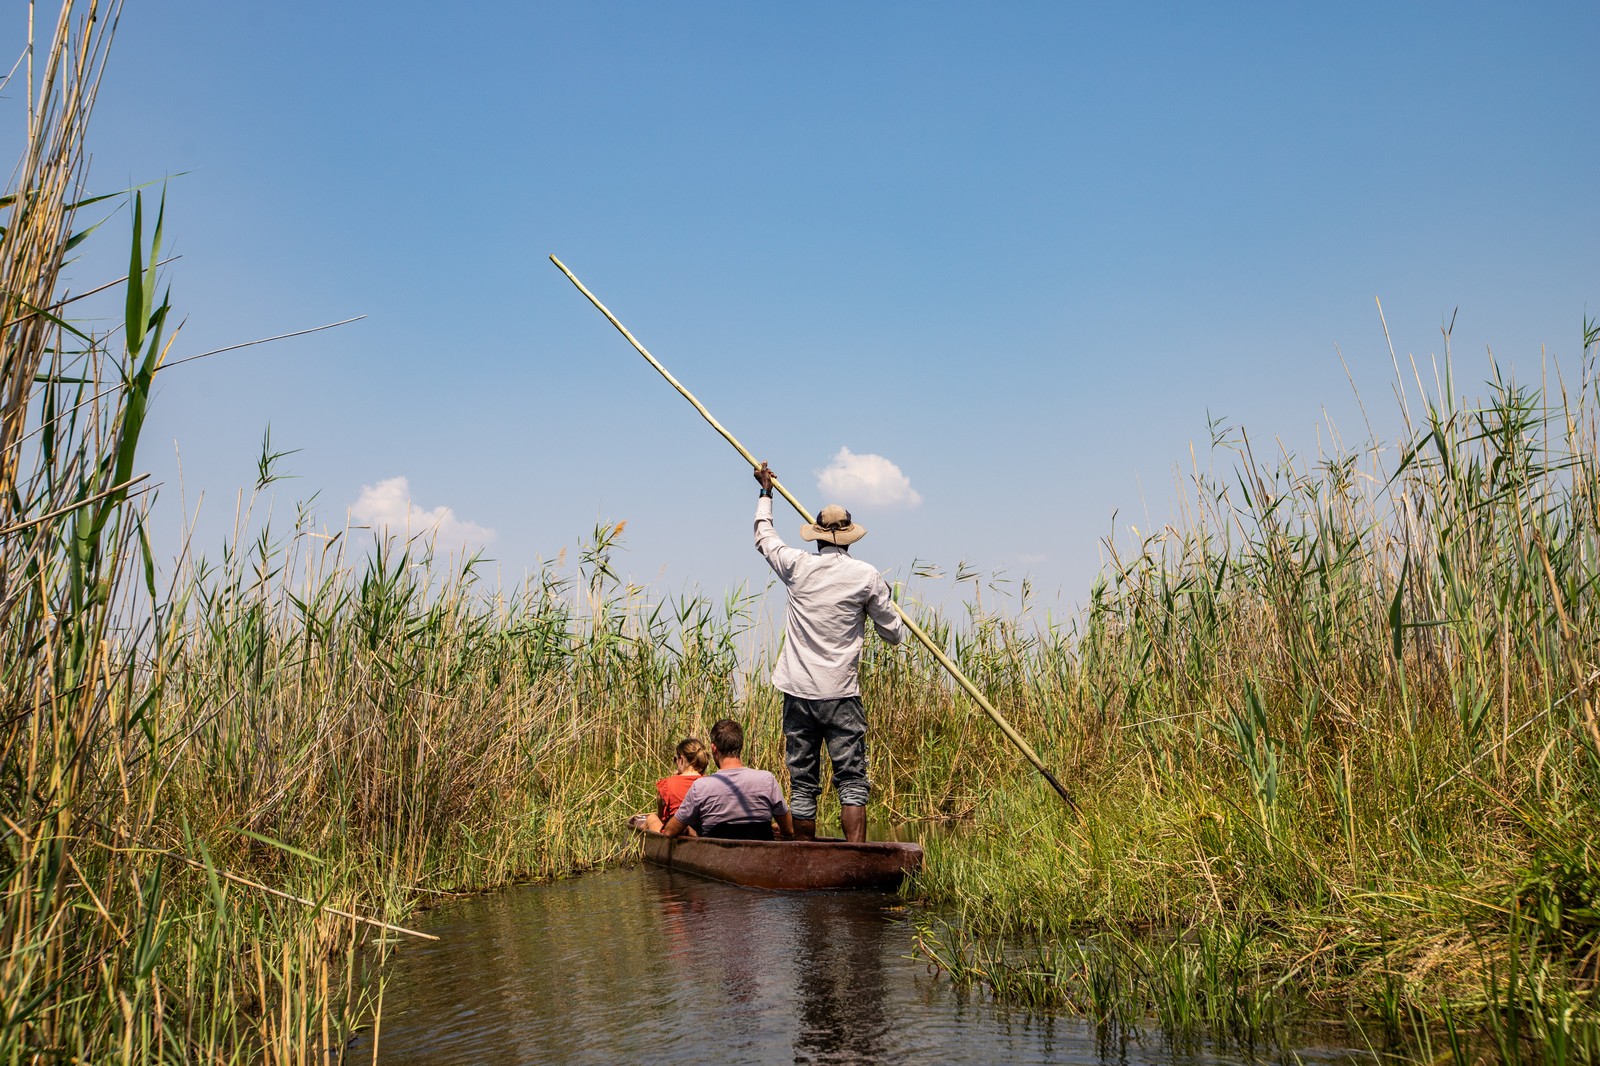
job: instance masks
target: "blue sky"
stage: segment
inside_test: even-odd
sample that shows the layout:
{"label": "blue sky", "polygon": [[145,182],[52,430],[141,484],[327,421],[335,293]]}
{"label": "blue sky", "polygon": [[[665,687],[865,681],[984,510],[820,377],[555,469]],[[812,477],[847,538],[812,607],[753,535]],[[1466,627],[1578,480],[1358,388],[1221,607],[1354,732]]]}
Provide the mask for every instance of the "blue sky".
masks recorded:
{"label": "blue sky", "polygon": [[[1306,456],[1333,421],[1353,446],[1367,437],[1338,353],[1342,352],[1380,435],[1398,434],[1389,357],[1373,298],[1381,299],[1400,356],[1442,353],[1441,327],[1459,307],[1453,343],[1460,382],[1487,376],[1486,350],[1525,377],[1537,376],[1542,352],[1574,360],[1583,316],[1600,313],[1599,5],[1254,5],[547,3],[228,4],[129,0],[97,111],[91,179],[97,191],[183,172],[168,185],[169,282],[185,324],[174,357],[362,314],[359,324],[178,367],[164,377],[147,431],[144,464],[163,484],[158,522],[178,545],[179,464],[190,510],[204,493],[197,543],[215,555],[268,425],[294,479],[276,485],[278,514],[307,497],[330,528],[357,516],[451,516],[461,537],[484,539],[506,580],[580,542],[595,524],[627,520],[622,570],[663,593],[767,582],[748,534],[755,486],[737,458],[547,262],[556,253],[707,406],[813,508],[829,501],[818,484],[842,450],[892,463],[903,479],[899,498],[842,499],[872,532],[856,553],[903,577],[913,558],[1032,576],[1046,602],[1079,602],[1101,562],[1100,539],[1167,520],[1176,472],[1218,416]],[[124,253],[111,236],[74,267],[77,288],[105,279]]]}

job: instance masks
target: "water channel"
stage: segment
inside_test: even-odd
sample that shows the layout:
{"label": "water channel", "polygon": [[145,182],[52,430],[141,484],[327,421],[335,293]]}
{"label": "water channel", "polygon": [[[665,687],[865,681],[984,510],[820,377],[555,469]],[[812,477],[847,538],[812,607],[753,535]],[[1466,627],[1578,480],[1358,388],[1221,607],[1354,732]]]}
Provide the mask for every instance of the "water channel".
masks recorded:
{"label": "water channel", "polygon": [[[1155,1035],[1109,1047],[1081,1019],[1028,1016],[956,990],[913,957],[913,913],[897,896],[872,893],[779,894],[743,889],[641,865],[449,903],[426,914],[418,926],[441,940],[409,942],[398,953],[384,1000],[377,1061],[386,1064],[662,1064],[709,1059],[746,1063],[920,1064],[925,1063],[1159,1063],[1176,1066],[1247,1061],[1215,1052],[1176,1054]],[[1306,1049],[1289,1056],[1300,1061],[1347,1062],[1371,1059],[1338,1050]],[[372,1054],[370,1031],[351,1049],[354,1062]]]}

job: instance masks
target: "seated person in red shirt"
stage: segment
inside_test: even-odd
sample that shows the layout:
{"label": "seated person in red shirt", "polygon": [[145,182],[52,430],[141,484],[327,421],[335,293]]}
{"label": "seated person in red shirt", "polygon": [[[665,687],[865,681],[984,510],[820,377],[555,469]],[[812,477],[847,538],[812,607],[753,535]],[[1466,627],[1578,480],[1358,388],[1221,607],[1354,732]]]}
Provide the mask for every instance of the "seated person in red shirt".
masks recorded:
{"label": "seated person in red shirt", "polygon": [[774,776],[767,771],[746,767],[741,758],[744,740],[743,730],[737,723],[725,719],[716,723],[711,730],[713,758],[719,768],[715,774],[702,777],[691,785],[682,803],[660,831],[668,837],[675,837],[692,828],[703,837],[774,840],[773,821],[778,823],[778,835],[785,839],[792,839],[794,830],[792,817]]}
{"label": "seated person in red shirt", "polygon": [[687,737],[677,745],[674,763],[677,772],[671,776],[658,780],[655,785],[658,795],[658,809],[656,813],[647,815],[645,823],[648,830],[660,832],[664,823],[673,816],[691,785],[700,778],[709,765],[710,755],[704,743],[695,737]]}

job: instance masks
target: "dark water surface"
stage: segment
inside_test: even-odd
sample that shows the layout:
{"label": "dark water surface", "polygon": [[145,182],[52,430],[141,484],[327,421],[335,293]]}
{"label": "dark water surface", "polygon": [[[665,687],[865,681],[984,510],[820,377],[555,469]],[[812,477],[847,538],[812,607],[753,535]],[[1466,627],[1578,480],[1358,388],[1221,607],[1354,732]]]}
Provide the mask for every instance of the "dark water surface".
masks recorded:
{"label": "dark water surface", "polygon": [[[914,958],[911,914],[895,896],[872,893],[782,894],[745,890],[651,867],[637,866],[440,906],[419,927],[442,938],[401,947],[384,1000],[377,1061],[390,1064],[676,1063],[704,1060],[750,1063],[1134,1063],[1193,1064],[1243,1061],[1217,1054],[1175,1055],[1155,1037],[1110,1048],[1097,1042],[1093,1028],[1076,1019],[1031,1019],[958,992]],[[1350,1061],[1338,1052],[1305,1052],[1304,1060]],[[369,1031],[352,1056],[358,1061],[371,1051]]]}

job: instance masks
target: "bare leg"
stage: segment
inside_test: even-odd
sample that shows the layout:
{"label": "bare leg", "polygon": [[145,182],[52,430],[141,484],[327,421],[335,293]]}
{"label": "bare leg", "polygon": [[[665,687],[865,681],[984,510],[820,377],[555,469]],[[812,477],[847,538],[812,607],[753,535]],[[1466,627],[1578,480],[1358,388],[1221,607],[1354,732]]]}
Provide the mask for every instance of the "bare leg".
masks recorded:
{"label": "bare leg", "polygon": [[795,817],[793,821],[795,834],[793,839],[800,840],[814,840],[816,835],[816,821],[812,819],[806,819]]}
{"label": "bare leg", "polygon": [[841,810],[841,820],[845,838],[848,842],[866,842],[866,822],[865,807],[857,805],[842,805]]}

